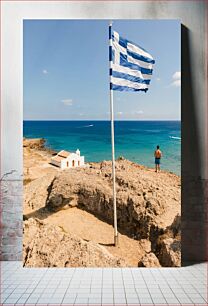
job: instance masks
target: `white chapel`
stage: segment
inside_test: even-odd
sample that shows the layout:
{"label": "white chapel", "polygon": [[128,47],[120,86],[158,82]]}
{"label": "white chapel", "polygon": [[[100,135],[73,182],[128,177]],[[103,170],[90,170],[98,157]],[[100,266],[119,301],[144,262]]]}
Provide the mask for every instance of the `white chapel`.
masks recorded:
{"label": "white chapel", "polygon": [[80,156],[80,151],[78,148],[75,153],[69,152],[64,150],[60,151],[57,155],[52,157],[51,160],[51,164],[61,168],[62,169],[66,169],[71,168],[84,166],[84,156]]}

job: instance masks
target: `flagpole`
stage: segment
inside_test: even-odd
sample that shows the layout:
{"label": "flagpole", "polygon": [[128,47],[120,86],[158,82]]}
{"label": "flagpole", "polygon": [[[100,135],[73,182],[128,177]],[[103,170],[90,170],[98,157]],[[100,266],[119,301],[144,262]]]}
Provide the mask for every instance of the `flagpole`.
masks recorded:
{"label": "flagpole", "polygon": [[111,65],[112,61],[112,49],[112,41],[111,37],[112,33],[111,34],[112,28],[112,22],[110,22],[109,25],[109,65],[110,85],[110,106],[111,126],[111,134],[112,154],[112,170],[113,190],[113,201],[114,221],[114,245],[117,246],[118,246],[118,239],[117,220],[117,216],[116,197],[116,191],[115,172],[115,154],[114,135],[114,116],[113,91],[111,87],[111,75],[112,69]]}

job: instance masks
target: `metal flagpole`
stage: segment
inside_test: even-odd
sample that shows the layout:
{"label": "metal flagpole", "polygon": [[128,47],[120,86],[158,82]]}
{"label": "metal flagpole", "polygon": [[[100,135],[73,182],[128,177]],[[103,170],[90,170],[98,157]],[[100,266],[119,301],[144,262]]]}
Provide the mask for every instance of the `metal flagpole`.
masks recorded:
{"label": "metal flagpole", "polygon": [[[115,174],[115,155],[114,136],[114,116],[113,97],[113,91],[111,87],[111,79],[110,81],[110,105],[111,125],[111,133],[112,153],[112,170],[113,190],[113,198],[114,218],[114,245],[117,246],[118,244],[118,239],[117,220],[117,216],[116,197],[116,193]],[[110,22],[109,27],[109,72],[110,78],[111,78],[112,66],[111,68],[112,58],[112,36],[111,30],[112,32],[112,22]]]}

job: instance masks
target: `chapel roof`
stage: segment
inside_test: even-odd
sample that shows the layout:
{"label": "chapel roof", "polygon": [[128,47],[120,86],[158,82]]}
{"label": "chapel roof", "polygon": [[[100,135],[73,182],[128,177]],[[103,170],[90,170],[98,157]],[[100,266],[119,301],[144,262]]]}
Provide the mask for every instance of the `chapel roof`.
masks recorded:
{"label": "chapel roof", "polygon": [[60,156],[58,157],[67,158],[71,153],[67,151],[63,150],[62,150],[56,155]]}

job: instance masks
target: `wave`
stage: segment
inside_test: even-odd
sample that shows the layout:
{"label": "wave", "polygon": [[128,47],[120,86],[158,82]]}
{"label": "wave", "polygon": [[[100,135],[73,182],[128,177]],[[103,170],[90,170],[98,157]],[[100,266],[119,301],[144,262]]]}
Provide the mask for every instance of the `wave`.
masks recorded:
{"label": "wave", "polygon": [[93,127],[95,125],[91,124],[90,125],[82,126],[85,127]]}
{"label": "wave", "polygon": [[173,136],[168,136],[172,139],[182,140],[181,139],[181,137]]}
{"label": "wave", "polygon": [[91,124],[89,125],[87,125],[78,127],[76,128],[81,128],[92,127],[95,125]]}
{"label": "wave", "polygon": [[152,133],[160,133],[164,131],[160,129],[147,129],[149,130],[144,130],[145,132]]}
{"label": "wave", "polygon": [[139,129],[129,128],[128,131],[136,132],[149,133],[160,133],[164,131],[160,129],[153,129],[155,130],[147,129],[147,130],[139,128],[141,129]]}

